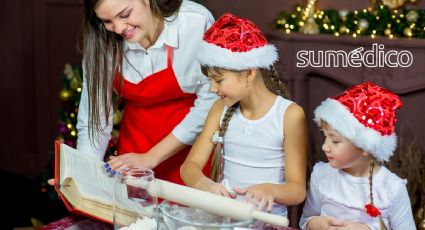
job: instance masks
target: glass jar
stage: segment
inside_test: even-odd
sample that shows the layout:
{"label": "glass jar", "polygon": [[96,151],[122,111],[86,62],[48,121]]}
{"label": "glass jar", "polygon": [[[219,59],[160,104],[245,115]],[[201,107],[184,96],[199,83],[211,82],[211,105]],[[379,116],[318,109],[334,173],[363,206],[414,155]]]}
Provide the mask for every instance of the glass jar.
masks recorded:
{"label": "glass jar", "polygon": [[157,230],[159,215],[158,206],[158,198],[150,195],[147,190],[150,183],[155,179],[153,170],[137,167],[123,169],[115,176],[114,197],[114,208],[113,219],[114,229],[119,229],[123,230],[130,229]]}

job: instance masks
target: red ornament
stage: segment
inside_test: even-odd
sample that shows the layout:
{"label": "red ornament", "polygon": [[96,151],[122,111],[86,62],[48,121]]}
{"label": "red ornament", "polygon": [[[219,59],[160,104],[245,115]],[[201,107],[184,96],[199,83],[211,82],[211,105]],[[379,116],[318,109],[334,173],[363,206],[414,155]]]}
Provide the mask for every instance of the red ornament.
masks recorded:
{"label": "red ornament", "polygon": [[381,213],[374,205],[369,203],[365,205],[366,212],[369,216],[374,217],[380,216],[381,214]]}
{"label": "red ornament", "polygon": [[391,135],[394,131],[396,120],[395,110],[402,106],[402,102],[397,95],[389,91],[370,82],[367,82],[362,84],[356,85],[348,89],[343,93],[333,98],[346,106],[356,119],[366,127],[368,127],[377,131],[383,135]]}
{"label": "red ornament", "polygon": [[205,33],[203,38],[205,42],[211,43],[223,48],[225,48],[233,52],[246,52],[251,50],[257,48],[268,45],[268,41],[256,25],[248,20],[239,18],[229,13],[226,13],[218,19],[209,30]]}

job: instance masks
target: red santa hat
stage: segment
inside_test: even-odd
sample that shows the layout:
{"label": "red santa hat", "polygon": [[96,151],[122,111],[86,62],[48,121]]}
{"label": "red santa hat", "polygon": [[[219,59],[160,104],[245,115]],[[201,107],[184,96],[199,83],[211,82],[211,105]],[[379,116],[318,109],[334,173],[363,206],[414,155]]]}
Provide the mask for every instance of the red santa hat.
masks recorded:
{"label": "red santa hat", "polygon": [[269,44],[267,40],[257,26],[249,20],[239,18],[229,13],[227,13],[222,16],[205,32],[198,55],[198,59],[202,65],[213,67],[217,67],[232,70],[243,70],[255,68],[269,68],[272,64],[278,60],[278,54],[275,46]]}
{"label": "red santa hat", "polygon": [[332,98],[329,98],[322,102],[315,110],[315,121],[320,125],[320,121],[325,121],[343,136],[351,141],[354,145],[371,154],[379,161],[388,161],[396,147],[397,142],[394,128],[396,121],[396,117],[395,110],[401,107],[402,103],[397,95],[389,91],[370,82],[365,83],[353,86],[342,93]]}

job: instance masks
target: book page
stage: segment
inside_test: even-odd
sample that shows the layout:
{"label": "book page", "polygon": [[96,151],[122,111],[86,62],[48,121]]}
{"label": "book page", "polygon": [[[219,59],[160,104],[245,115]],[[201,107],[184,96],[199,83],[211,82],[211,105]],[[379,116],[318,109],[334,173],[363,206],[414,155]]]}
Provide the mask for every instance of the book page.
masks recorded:
{"label": "book page", "polygon": [[104,167],[104,162],[97,159],[88,154],[83,153],[64,144],[62,144],[60,148],[60,184],[64,183],[69,185],[72,182],[66,182],[67,178],[72,178],[73,182],[81,196],[88,200],[92,200],[101,203],[112,206],[114,205],[114,190],[116,194],[116,202],[122,209],[145,216],[153,216],[153,207],[145,207],[135,200],[129,199],[126,185],[119,183],[115,184],[115,178],[106,174]]}
{"label": "book page", "polygon": [[113,205],[114,178],[107,175],[103,168],[104,162],[97,159],[87,154],[81,152],[66,145],[62,144],[60,148],[61,165],[60,170],[60,184],[68,177],[72,177],[75,181],[78,187],[79,192],[86,198],[96,200],[103,203]]}

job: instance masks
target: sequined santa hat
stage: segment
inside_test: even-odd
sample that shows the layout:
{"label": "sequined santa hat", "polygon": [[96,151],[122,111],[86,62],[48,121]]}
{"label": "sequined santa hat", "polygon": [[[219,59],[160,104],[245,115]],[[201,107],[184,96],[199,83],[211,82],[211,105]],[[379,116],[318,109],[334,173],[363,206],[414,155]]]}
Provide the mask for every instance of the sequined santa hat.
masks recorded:
{"label": "sequined santa hat", "polygon": [[395,110],[401,107],[402,103],[397,95],[385,89],[370,82],[366,82],[358,85],[353,86],[339,95],[325,100],[315,109],[315,121],[320,125],[320,121],[325,121],[343,136],[351,141],[354,145],[371,154],[379,161],[388,161],[396,147],[397,140],[394,128],[396,121],[396,117]]}
{"label": "sequined santa hat", "polygon": [[247,19],[239,18],[229,13],[226,13],[217,20],[205,33],[198,54],[198,59],[202,65],[213,67],[217,67],[232,70],[243,70],[257,68],[268,68],[278,60],[278,54],[275,46],[269,43],[257,26]]}

